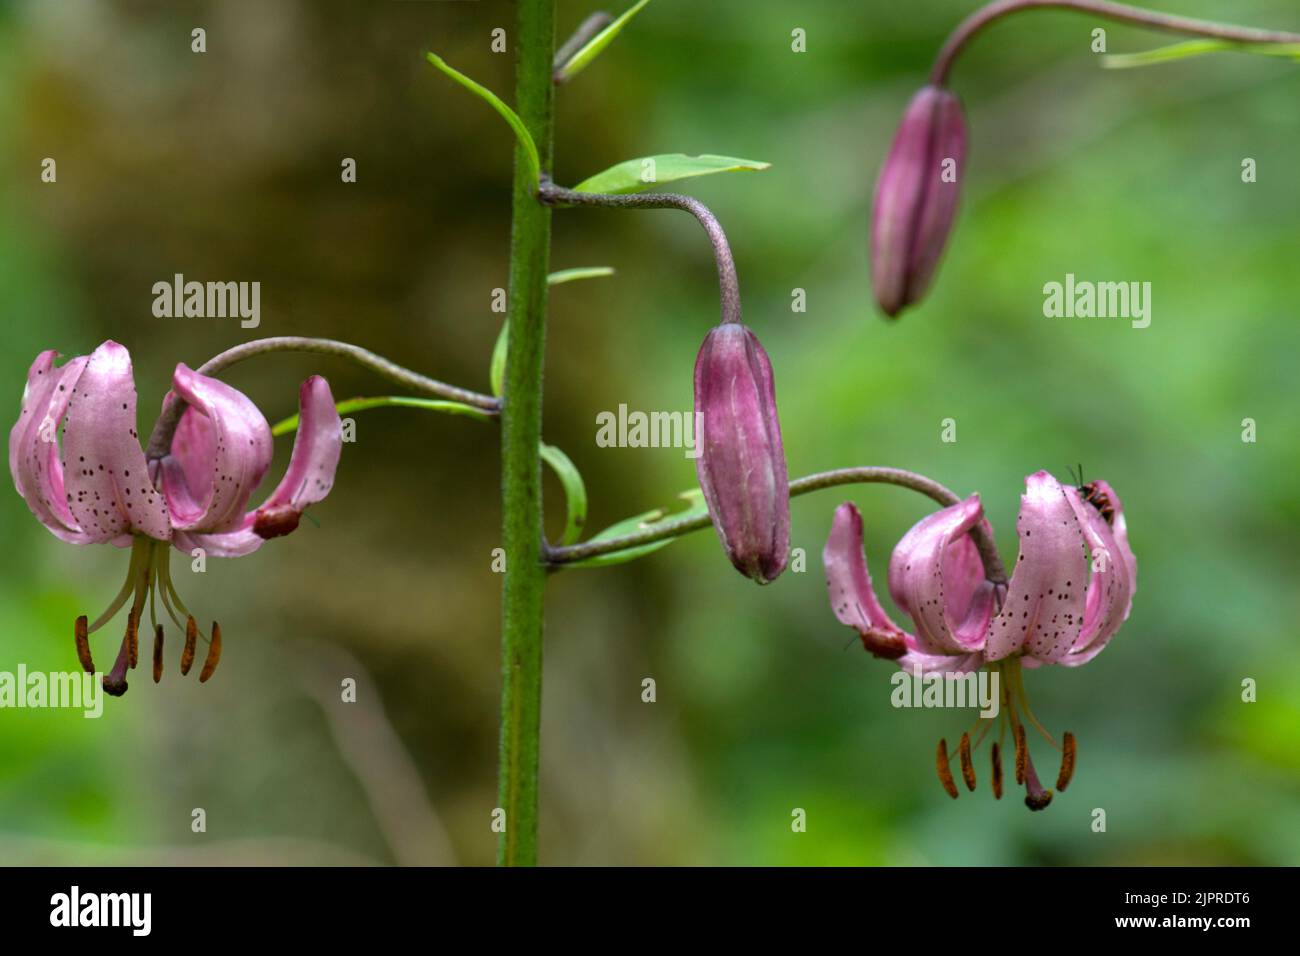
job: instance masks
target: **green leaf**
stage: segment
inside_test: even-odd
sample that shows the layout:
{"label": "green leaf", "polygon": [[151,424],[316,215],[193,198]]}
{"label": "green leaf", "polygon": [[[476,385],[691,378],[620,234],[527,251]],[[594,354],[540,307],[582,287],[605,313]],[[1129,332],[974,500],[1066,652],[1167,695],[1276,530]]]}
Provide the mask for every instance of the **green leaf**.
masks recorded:
{"label": "green leaf", "polygon": [[1300,44],[1246,44],[1206,38],[1182,42],[1136,53],[1107,55],[1102,61],[1102,67],[1109,69],[1124,69],[1158,65],[1200,55],[1219,52],[1234,52],[1283,57],[1300,61]]}
{"label": "green leaf", "polygon": [[[409,407],[471,417],[484,421],[491,421],[492,416],[482,409],[462,403],[446,400],[401,396],[388,396],[384,397],[362,397],[345,400],[336,404],[339,415],[380,407]],[[273,437],[278,437],[296,432],[299,426],[299,415],[294,415],[277,423],[271,429]]]}
{"label": "green leaf", "polygon": [[[503,324],[495,344],[490,362],[489,377],[492,394],[497,397],[502,397],[504,386],[504,371],[507,354],[508,332],[508,319]],[[548,275],[547,280],[549,287],[583,279],[611,276],[615,274],[613,267],[582,267],[553,272]]]}
{"label": "green leaf", "polygon": [[709,154],[693,156],[678,153],[637,158],[620,163],[585,180],[575,187],[573,191],[612,194],[624,194],[640,192],[669,182],[724,172],[741,171],[762,171],[770,168],[771,163]]}
{"label": "green leaf", "polygon": [[565,491],[567,510],[566,524],[560,543],[566,545],[575,543],[580,537],[586,520],[588,503],[586,490],[581,474],[568,456],[557,447],[542,443],[540,447],[541,458],[548,464],[559,479]]}
{"label": "green leaf", "polygon": [[[692,503],[688,508],[670,515],[663,509],[657,509],[619,521],[598,533],[589,540],[593,542],[617,538],[638,531],[651,529],[662,522],[707,514],[707,508],[700,491],[688,491],[677,497]],[[564,564],[565,567],[599,567],[626,563],[654,552],[679,539],[674,537]]]}
{"label": "green leaf", "polygon": [[439,70],[452,79],[484,100],[504,118],[514,131],[520,144],[524,149],[533,183],[540,182],[540,159],[536,145],[529,131],[518,115],[494,93],[448,65],[442,58],[431,52],[426,52],[426,58]]}
{"label": "green leaf", "polygon": [[495,343],[490,361],[489,376],[491,392],[496,397],[501,398],[504,388],[504,376],[508,342],[508,318],[503,323],[497,339]]}
{"label": "green leaf", "polygon": [[553,286],[585,279],[611,276],[615,274],[615,270],[611,267],[580,267],[553,272],[549,274],[547,279],[548,285]]}
{"label": "green leaf", "polygon": [[612,22],[597,34],[580,49],[557,71],[556,82],[566,82],[584,69],[609,45],[635,15],[646,6],[649,0],[641,0]]}

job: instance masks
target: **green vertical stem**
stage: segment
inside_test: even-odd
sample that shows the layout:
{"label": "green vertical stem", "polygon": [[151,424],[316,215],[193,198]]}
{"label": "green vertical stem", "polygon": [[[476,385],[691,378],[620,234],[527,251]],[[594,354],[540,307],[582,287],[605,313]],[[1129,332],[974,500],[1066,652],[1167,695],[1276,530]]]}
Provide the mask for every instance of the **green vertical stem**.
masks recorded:
{"label": "green vertical stem", "polygon": [[[537,183],[533,181],[521,148],[516,148],[508,306],[509,325],[502,426],[502,474],[503,542],[506,558],[503,592],[502,703],[499,763],[499,805],[505,812],[505,828],[498,842],[498,865],[535,865],[538,857],[538,782],[545,569],[542,558],[541,438],[542,386],[551,212],[536,199]],[[513,41],[517,55],[515,108],[532,135],[544,170],[551,168],[552,150],[554,0],[518,0],[518,22]]]}

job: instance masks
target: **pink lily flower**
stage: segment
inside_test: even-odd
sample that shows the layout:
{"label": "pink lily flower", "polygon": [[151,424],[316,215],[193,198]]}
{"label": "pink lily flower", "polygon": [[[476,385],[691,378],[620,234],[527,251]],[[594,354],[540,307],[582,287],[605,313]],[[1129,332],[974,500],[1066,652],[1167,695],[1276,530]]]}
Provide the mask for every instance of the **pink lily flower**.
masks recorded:
{"label": "pink lily flower", "polygon": [[[894,660],[912,673],[957,676],[988,667],[1001,674],[1002,712],[1016,737],[1017,782],[1026,784],[1030,809],[1045,808],[1053,793],[1041,787],[1029,756],[1017,709],[1055,745],[1028,708],[1020,668],[1057,664],[1073,667],[1089,662],[1106,647],[1130,612],[1136,585],[1136,561],[1129,544],[1122,504],[1112,488],[1103,480],[1069,488],[1043,470],[1028,477],[1017,524],[1021,548],[1009,584],[989,582],[969,532],[978,525],[988,530],[978,494],[926,517],[906,533],[893,552],[888,573],[889,594],[914,623],[911,633],[896,625],[877,600],[864,554],[862,519],[849,502],[838,507],[823,555],[832,609],[840,622],[857,630],[867,652]],[[1063,761],[1057,789],[1064,790],[1073,772],[1075,749],[1073,734],[1063,737]],[[950,795],[956,797],[945,742],[939,741],[939,775]],[[962,735],[961,767],[969,788],[975,789],[969,734]],[[994,791],[1000,797],[1001,771],[998,744],[993,745]]]}
{"label": "pink lily flower", "polygon": [[[248,500],[270,466],[273,440],[268,422],[250,399],[230,386],[178,363],[163,407],[180,400],[186,404],[166,457],[147,463],[136,429],[136,394],[129,351],[109,340],[94,351],[55,368],[56,351],[41,352],[30,367],[19,418],[10,433],[9,462],[14,484],[34,515],[59,539],[76,544],[108,543],[132,549],[128,575],[118,595],[92,624],[79,616],[75,630],[78,655],[85,670],[95,672],[87,639],[132,599],[125,635],[113,670],[103,678],[106,691],[117,696],[127,691],[126,670],[137,666],[139,625],[147,599],[154,632],[154,681],[161,677],[163,629],[157,622],[157,602],[187,636],[180,672],[189,673],[199,629],[171,582],[168,545],[190,555],[196,547],[213,556],[236,557],[254,552],[264,540],[293,531],[303,510],[329,494],[341,452],[341,424],[327,382],[319,376],[310,377],[300,388],[300,423],[287,472],[261,507],[246,512]],[[220,626],[214,621],[200,681],[209,679],[221,656]]]}

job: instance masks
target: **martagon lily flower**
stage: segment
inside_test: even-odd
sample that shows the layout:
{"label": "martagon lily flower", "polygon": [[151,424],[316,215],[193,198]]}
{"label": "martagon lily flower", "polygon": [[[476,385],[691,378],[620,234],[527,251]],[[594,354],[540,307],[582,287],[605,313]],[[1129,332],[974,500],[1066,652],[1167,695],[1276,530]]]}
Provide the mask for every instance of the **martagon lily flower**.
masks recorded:
{"label": "martagon lily flower", "polygon": [[[893,601],[913,620],[914,631],[904,631],[889,618],[875,594],[864,554],[862,518],[849,502],[838,507],[823,554],[831,606],[838,620],[859,632],[865,649],[916,674],[962,675],[987,667],[1001,673],[1000,727],[1014,733],[1016,782],[1026,787],[1026,805],[1035,810],[1046,808],[1053,795],[1040,782],[1029,754],[1022,717],[1058,746],[1033,715],[1025,694],[1021,669],[1053,664],[1071,667],[1086,663],[1102,652],[1129,614],[1136,587],[1136,561],[1129,544],[1122,503],[1104,480],[1070,488],[1042,470],[1027,477],[1018,520],[1020,552],[1008,585],[989,581],[969,532],[979,524],[988,529],[978,494],[930,515],[914,526],[896,546],[889,565],[888,584]],[[1077,750],[1073,734],[1065,733],[1059,746],[1063,758],[1056,789],[1064,790],[1072,778]],[[958,797],[945,740],[940,740],[936,759],[940,778],[949,796]],[[975,789],[970,732],[963,734],[959,751],[962,774],[969,789]],[[1000,744],[992,744],[994,796],[1001,797]],[[994,721],[988,719],[975,743],[976,748]]]}
{"label": "martagon lily flower", "polygon": [[[178,363],[164,407],[178,401],[186,403],[166,456],[147,463],[136,429],[136,397],[130,355],[125,347],[107,340],[88,356],[79,356],[56,368],[56,351],[41,352],[30,367],[19,418],[10,433],[9,462],[14,484],[34,515],[59,539],[75,544],[109,543],[132,550],[127,578],[117,596],[93,623],[80,616],[74,625],[78,656],[86,672],[95,673],[88,639],[131,601],[125,634],[113,668],[102,680],[107,693],[119,695],[127,690],[126,672],[137,665],[139,627],[147,600],[154,633],[153,674],[156,683],[162,672],[163,625],[157,622],[157,603],[186,636],[180,668],[185,675],[192,665],[199,636],[197,624],[178,594],[169,571],[169,545],[189,555],[198,547],[210,556],[235,557],[256,551],[264,540],[293,531],[303,510],[329,494],[341,452],[341,424],[327,382],[315,375],[300,388],[300,423],[288,468],[279,485],[259,508],[246,512],[248,500],[272,462],[272,435],[266,420],[252,400],[228,385]],[[209,680],[221,656],[221,630],[214,620],[200,682]]]}

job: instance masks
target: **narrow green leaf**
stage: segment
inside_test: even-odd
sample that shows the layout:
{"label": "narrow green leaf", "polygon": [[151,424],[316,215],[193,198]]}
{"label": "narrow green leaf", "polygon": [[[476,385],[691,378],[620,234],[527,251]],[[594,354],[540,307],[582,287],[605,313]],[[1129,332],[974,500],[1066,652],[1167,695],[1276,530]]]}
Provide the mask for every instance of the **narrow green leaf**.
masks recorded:
{"label": "narrow green leaf", "polygon": [[[686,509],[669,515],[664,509],[657,509],[619,521],[592,537],[591,542],[615,538],[641,530],[651,529],[661,522],[705,514],[708,510],[700,494],[687,492],[677,497],[689,501],[694,497],[699,499]],[[625,563],[655,552],[679,539],[673,537],[565,564],[564,567],[600,567]]]}
{"label": "narrow green leaf", "polygon": [[556,76],[557,82],[566,82],[584,69],[607,47],[637,13],[646,6],[649,0],[640,0],[636,4],[612,22],[597,34],[580,49],[561,67]]}
{"label": "narrow green leaf", "polygon": [[664,509],[658,508],[619,521],[609,526],[588,540],[595,542],[616,538],[640,529],[664,518],[667,513]]}
{"label": "narrow green leaf", "polygon": [[586,520],[588,503],[586,490],[581,474],[568,456],[557,447],[542,443],[540,447],[541,458],[548,464],[559,479],[565,491],[567,510],[566,524],[561,540],[563,545],[574,544],[580,537]]}
{"label": "narrow green leaf", "polygon": [[640,192],[669,182],[723,172],[742,171],[762,171],[770,168],[771,163],[709,154],[693,156],[677,153],[637,158],[620,163],[585,180],[575,187],[574,191],[611,194],[624,194]]}
{"label": "narrow green leaf", "polygon": [[615,270],[611,267],[580,267],[553,272],[548,275],[548,285],[553,286],[585,279],[611,276],[615,274]]}
{"label": "narrow green leaf", "polygon": [[504,118],[514,131],[525,152],[533,182],[540,182],[540,159],[536,145],[529,131],[518,115],[503,101],[489,90],[448,65],[442,58],[431,52],[426,52],[426,58],[439,70],[452,79],[484,100]]}
{"label": "narrow green leaf", "polygon": [[[446,400],[401,396],[388,396],[384,397],[364,397],[345,400],[336,404],[339,415],[380,407],[409,407],[471,417],[484,421],[491,421],[492,416],[482,409],[462,403]],[[275,424],[271,429],[273,437],[278,437],[296,432],[299,426],[299,415],[294,415]]]}
{"label": "narrow green leaf", "polygon": [[494,396],[499,398],[503,395],[504,387],[504,376],[508,342],[508,318],[503,323],[493,349],[490,361],[489,376],[491,392]]}
{"label": "narrow green leaf", "polygon": [[[495,343],[490,362],[489,377],[492,394],[500,398],[504,389],[504,371],[507,354],[508,332],[508,319],[503,324]],[[611,267],[582,267],[553,272],[548,275],[548,285],[553,286],[584,279],[615,275],[615,270]]]}
{"label": "narrow green leaf", "polygon": [[1102,59],[1102,67],[1109,69],[1125,69],[1164,64],[1195,56],[1219,52],[1233,52],[1282,57],[1300,60],[1300,44],[1245,44],[1207,38],[1186,41],[1136,53],[1107,55]]}

